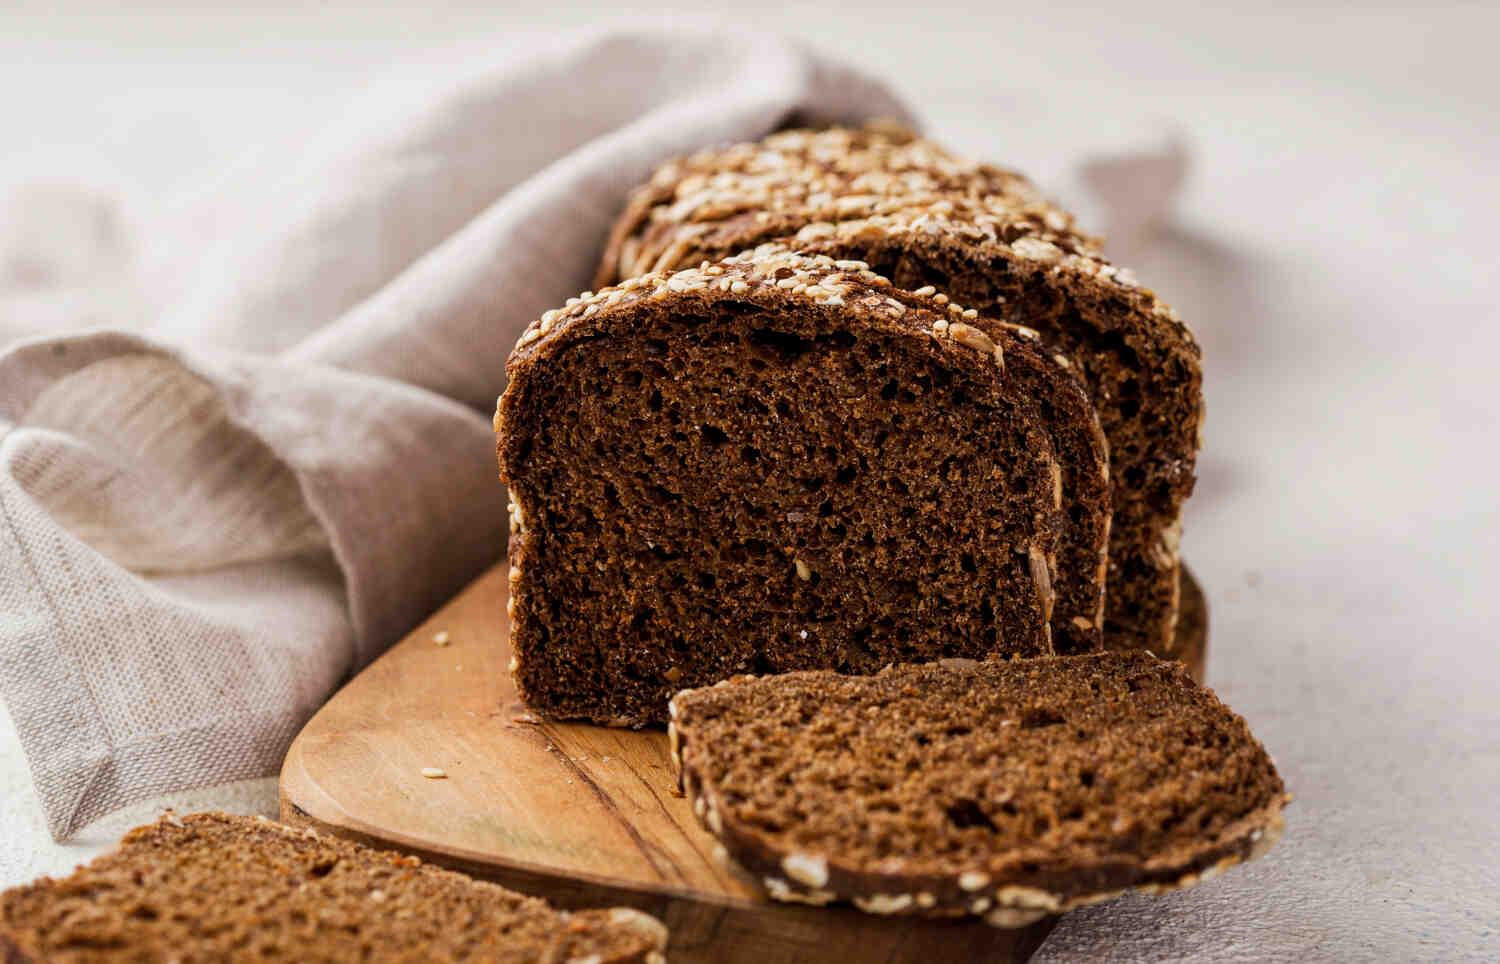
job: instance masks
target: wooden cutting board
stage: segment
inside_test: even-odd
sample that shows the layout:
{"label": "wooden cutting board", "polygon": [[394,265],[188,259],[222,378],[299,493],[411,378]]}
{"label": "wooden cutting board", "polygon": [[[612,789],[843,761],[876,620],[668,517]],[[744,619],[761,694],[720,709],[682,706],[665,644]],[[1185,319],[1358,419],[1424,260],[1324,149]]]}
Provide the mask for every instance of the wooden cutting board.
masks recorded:
{"label": "wooden cutting board", "polygon": [[[526,722],[507,668],[510,659],[506,566],[489,571],[338,692],[298,735],[285,760],[280,781],[282,819],[398,850],[573,907],[631,905],[659,917],[672,929],[671,961],[770,964],[809,960],[911,962],[1025,961],[1051,930],[1050,918],[1020,930],[1000,930],[978,922],[930,922],[874,916],[843,908],[813,908],[769,902],[730,874],[711,857],[712,839],[697,826],[686,800],[676,794],[665,732],[602,728],[583,724]],[[1185,571],[1179,647],[1200,679],[1208,624],[1202,593]],[[424,767],[441,769],[446,778],[423,777]]]}

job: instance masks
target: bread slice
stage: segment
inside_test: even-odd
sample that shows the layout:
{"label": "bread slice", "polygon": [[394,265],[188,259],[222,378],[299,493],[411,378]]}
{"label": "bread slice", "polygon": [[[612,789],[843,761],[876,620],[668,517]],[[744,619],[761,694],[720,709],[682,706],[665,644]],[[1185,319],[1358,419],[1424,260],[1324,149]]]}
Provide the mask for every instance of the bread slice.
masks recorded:
{"label": "bread slice", "polygon": [[1271,760],[1243,722],[1175,663],[1143,653],[1104,652],[1067,657],[904,666],[857,678],[819,671],[734,680],[674,696],[670,740],[681,780],[703,825],[721,842],[726,856],[776,898],[820,904],[844,899],[871,913],[935,916],[982,915],[999,926],[1015,926],[1131,889],[1155,893],[1192,886],[1267,850],[1280,834],[1286,794]]}
{"label": "bread slice", "polygon": [[[1055,453],[1054,494],[1060,501],[1064,516],[1056,564],[1050,566],[1052,584],[1051,633],[1054,651],[1063,655],[1102,648],[1110,526],[1112,517],[1107,440],[1086,390],[1064,357],[1042,350],[1039,333],[1028,327],[978,318],[978,313],[934,290],[915,293],[886,284],[887,296],[910,308],[930,312],[1001,338],[1006,377],[1036,403]],[[858,270],[869,270],[867,263],[855,261]],[[770,245],[764,250],[782,250],[784,246]]]}
{"label": "bread slice", "polygon": [[981,330],[1006,320],[1039,330],[1049,348],[1075,365],[1089,387],[1111,449],[1113,515],[1105,643],[1114,648],[1148,648],[1172,656],[1178,587],[1178,538],[1181,507],[1193,488],[1202,402],[1199,348],[1176,312],[1101,255],[1095,240],[1077,231],[1070,215],[1049,204],[1018,174],[958,158],[933,143],[890,128],[836,129],[789,132],[668,163],[637,191],[616,226],[598,276],[601,284],[650,270],[665,270],[721,257],[773,239],[789,239],[798,249],[865,261],[900,288],[915,290],[933,286],[978,313]]}
{"label": "bread slice", "polygon": [[[771,245],[733,259],[671,274],[639,277],[546,314],[523,335],[508,364],[510,382],[496,414],[500,470],[512,493],[511,608],[517,686],[528,707],[544,715],[624,725],[664,722],[671,693],[739,673],[821,668],[870,673],[891,661],[1051,653],[1049,621],[1067,521],[1054,438],[1067,438],[1079,478],[1088,473],[1090,426],[1076,405],[1067,411],[1039,381],[1053,370],[1064,398],[1069,382],[1026,338],[1009,330],[981,331],[961,309],[893,288],[857,262],[803,256]],[[1108,509],[1101,500],[1087,511],[1099,552]]]}
{"label": "bread slice", "polygon": [[[1013,351],[1008,358],[1008,376],[1017,382],[1038,404],[1055,451],[1064,519],[1057,564],[1053,576],[1052,640],[1057,654],[1071,654],[1101,649],[1106,613],[1106,586],[1112,510],[1107,443],[1094,407],[1077,375],[1055,355],[1040,351]],[[980,330],[1012,333],[1033,345],[1041,340],[1037,331],[1022,326],[991,322]]]}
{"label": "bread slice", "polygon": [[126,834],[119,849],[79,868],[64,880],[45,878],[0,894],[0,946],[7,964],[87,964],[120,961],[170,961],[429,962],[471,960],[503,962],[662,962],[667,929],[651,916],[629,908],[566,913],[535,899],[403,856],[258,818],[206,813],[180,817],[170,815]]}

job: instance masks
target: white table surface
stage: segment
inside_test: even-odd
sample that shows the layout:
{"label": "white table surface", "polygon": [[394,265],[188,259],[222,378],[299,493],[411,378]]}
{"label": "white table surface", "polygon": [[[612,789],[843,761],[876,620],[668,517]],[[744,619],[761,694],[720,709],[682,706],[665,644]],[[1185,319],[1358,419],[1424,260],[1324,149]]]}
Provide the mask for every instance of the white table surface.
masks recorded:
{"label": "white table surface", "polygon": [[[1212,601],[1210,681],[1268,745],[1295,795],[1286,839],[1264,860],[1181,895],[1126,899],[1066,916],[1040,953],[1044,960],[1494,959],[1500,956],[1500,672],[1496,495],[1500,278],[1494,239],[1500,219],[1500,78],[1493,47],[1500,23],[1495,5],[1348,10],[1299,4],[1234,15],[1188,4],[956,6],[929,2],[837,14],[828,4],[757,4],[754,23],[795,33],[889,78],[941,136],[970,153],[1023,167],[1070,202],[1081,202],[1072,163],[1084,151],[1180,131],[1193,151],[1193,173],[1175,221],[1150,238],[1124,239],[1116,253],[1189,318],[1204,345],[1209,418],[1199,488],[1187,514],[1184,546]],[[394,62],[505,52],[532,33],[621,15],[605,4],[352,7],[336,4],[248,12],[154,5],[127,15],[85,5],[6,6],[0,20],[0,193],[39,172],[119,193],[127,217],[241,157],[248,148],[318,120]],[[273,779],[154,800],[94,825],[69,846],[48,839],[8,717],[0,720],[0,886],[71,868],[165,805],[274,813]],[[650,23],[675,15],[665,9],[635,16]]]}

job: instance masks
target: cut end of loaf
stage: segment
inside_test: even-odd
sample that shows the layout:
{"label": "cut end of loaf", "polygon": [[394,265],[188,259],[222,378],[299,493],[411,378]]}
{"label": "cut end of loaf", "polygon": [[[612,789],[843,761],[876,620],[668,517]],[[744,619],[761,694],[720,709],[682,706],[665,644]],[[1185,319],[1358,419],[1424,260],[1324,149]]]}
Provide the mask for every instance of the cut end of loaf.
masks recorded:
{"label": "cut end of loaf", "polygon": [[999,349],[1031,351],[1014,336],[955,335],[944,303],[910,303],[884,293],[889,284],[856,263],[797,255],[772,247],[701,268],[638,279],[547,315],[520,340],[500,414],[501,471],[516,507],[511,548],[516,675],[523,698],[537,712],[617,724],[664,722],[670,692],[744,672],[777,672],[815,667],[867,673],[893,661],[1050,652],[1048,618],[1064,513],[1056,497],[1057,454],[1034,399],[1005,367]]}

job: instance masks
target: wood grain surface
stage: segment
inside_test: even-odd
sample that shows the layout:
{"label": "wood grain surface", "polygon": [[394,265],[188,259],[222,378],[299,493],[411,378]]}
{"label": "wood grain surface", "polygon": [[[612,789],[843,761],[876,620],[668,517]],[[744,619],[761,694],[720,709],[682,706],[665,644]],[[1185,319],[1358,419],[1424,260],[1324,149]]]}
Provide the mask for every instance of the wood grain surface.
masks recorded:
{"label": "wood grain surface", "polygon": [[[931,922],[873,916],[844,908],[813,908],[769,902],[711,858],[713,840],[697,826],[686,800],[677,795],[664,732],[613,729],[581,724],[529,721],[511,683],[506,567],[489,571],[343,688],[303,729],[286,756],[280,782],[282,819],[399,850],[572,907],[630,905],[660,917],[672,930],[670,960],[775,964],[812,959],[858,961],[1025,961],[1053,926],[1051,918],[1018,930],[1000,930],[976,921]],[[1202,593],[1185,573],[1179,647],[1200,679],[1208,621]]]}

